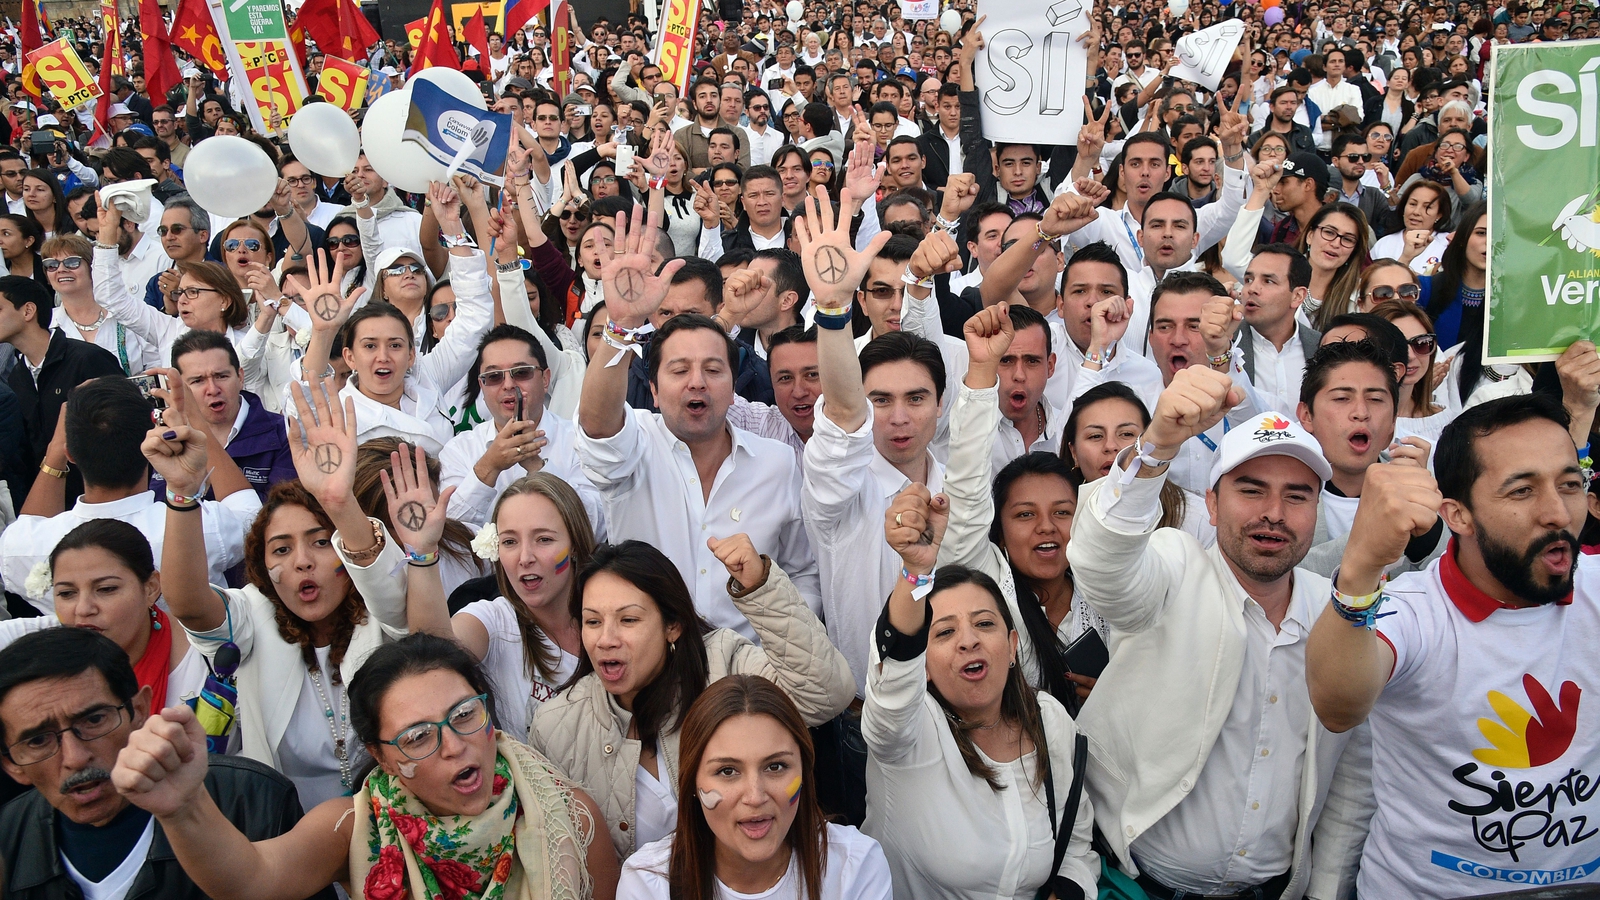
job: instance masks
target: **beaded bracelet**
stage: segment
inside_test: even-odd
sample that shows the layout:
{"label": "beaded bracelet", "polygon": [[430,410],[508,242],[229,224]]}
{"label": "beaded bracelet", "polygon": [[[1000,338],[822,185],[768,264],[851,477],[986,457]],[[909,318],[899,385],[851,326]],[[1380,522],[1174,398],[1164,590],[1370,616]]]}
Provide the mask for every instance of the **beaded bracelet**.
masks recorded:
{"label": "beaded bracelet", "polygon": [[1591,444],[1587,443],[1584,446],[1578,449],[1577,454],[1582,476],[1586,483],[1594,480],[1594,470],[1595,468],[1591,450]]}

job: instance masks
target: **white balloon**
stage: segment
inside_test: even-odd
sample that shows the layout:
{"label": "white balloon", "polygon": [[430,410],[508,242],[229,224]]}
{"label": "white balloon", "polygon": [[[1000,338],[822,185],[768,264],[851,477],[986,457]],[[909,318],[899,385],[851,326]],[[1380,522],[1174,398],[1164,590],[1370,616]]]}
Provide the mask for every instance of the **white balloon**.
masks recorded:
{"label": "white balloon", "polygon": [[409,88],[385,94],[368,107],[361,130],[361,144],[368,161],[379,175],[398,189],[410,192],[425,192],[430,181],[442,180],[447,168],[433,159],[418,145],[402,139],[411,104]]}
{"label": "white balloon", "polygon": [[431,66],[408,79],[407,86],[420,80],[430,81],[456,98],[479,109],[487,109],[487,104],[478,85],[457,69],[440,66]]}
{"label": "white balloon", "polygon": [[948,9],[940,16],[939,23],[940,28],[947,33],[954,34],[959,31],[962,23],[962,19],[960,13],[953,9]]}
{"label": "white balloon", "polygon": [[801,19],[804,15],[804,4],[799,0],[789,0],[786,7],[788,18],[792,21]]}
{"label": "white balloon", "polygon": [[1168,0],[1168,8],[1171,15],[1180,17],[1186,14],[1189,7],[1189,0]]}
{"label": "white balloon", "polygon": [[266,207],[277,189],[278,177],[275,165],[261,147],[241,137],[227,135],[211,137],[194,144],[184,165],[185,184],[191,196],[202,208],[215,215],[231,219],[245,217]]}
{"label": "white balloon", "polygon": [[360,133],[349,114],[334,104],[322,102],[305,105],[291,118],[288,130],[289,144],[297,160],[318,175],[343,177],[353,169],[361,149]]}

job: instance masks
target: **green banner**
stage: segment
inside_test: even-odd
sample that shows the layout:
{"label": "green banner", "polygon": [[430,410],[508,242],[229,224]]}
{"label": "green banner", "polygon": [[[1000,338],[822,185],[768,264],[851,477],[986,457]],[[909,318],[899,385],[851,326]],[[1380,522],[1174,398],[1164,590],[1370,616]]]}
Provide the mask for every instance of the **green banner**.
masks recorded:
{"label": "green banner", "polygon": [[281,0],[223,0],[223,7],[230,40],[239,41],[287,40],[287,31]]}
{"label": "green banner", "polygon": [[1494,46],[1491,63],[1488,288],[1484,361],[1529,362],[1556,358],[1570,343],[1582,339],[1600,342],[1600,158],[1597,142],[1597,71],[1600,66],[1600,41],[1591,41]]}

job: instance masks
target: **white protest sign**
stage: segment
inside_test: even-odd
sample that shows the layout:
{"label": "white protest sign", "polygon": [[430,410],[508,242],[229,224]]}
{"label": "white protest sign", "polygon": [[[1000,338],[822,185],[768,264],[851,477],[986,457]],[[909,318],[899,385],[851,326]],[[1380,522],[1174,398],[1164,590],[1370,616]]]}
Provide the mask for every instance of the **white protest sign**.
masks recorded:
{"label": "white protest sign", "polygon": [[1239,19],[1229,19],[1180,38],[1174,47],[1178,62],[1169,73],[1173,77],[1198,84],[1211,91],[1216,90],[1245,31],[1245,23]]}
{"label": "white protest sign", "polygon": [[1031,143],[1038,145],[1074,145],[1083,120],[1087,51],[1079,39],[1089,28],[1093,5],[1087,0],[1045,0],[1035,3],[993,3],[986,0],[978,5],[978,14],[987,17],[982,28],[986,45],[974,61],[974,79],[980,95],[983,137],[995,142]]}
{"label": "white protest sign", "polygon": [[903,18],[907,20],[933,20],[939,16],[939,0],[899,0]]}

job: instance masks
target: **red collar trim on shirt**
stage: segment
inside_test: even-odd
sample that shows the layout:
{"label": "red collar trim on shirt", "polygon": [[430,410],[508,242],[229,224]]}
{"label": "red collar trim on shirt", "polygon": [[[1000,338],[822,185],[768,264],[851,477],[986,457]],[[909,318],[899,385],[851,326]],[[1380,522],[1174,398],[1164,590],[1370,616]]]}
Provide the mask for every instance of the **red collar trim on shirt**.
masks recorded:
{"label": "red collar trim on shirt", "polygon": [[[1476,624],[1485,620],[1496,610],[1517,608],[1508,605],[1492,597],[1473,584],[1461,570],[1457,562],[1458,538],[1452,537],[1446,552],[1440,560],[1439,576],[1448,598],[1469,621]],[[1574,596],[1570,593],[1564,598],[1555,602],[1559,605],[1571,605]]]}

